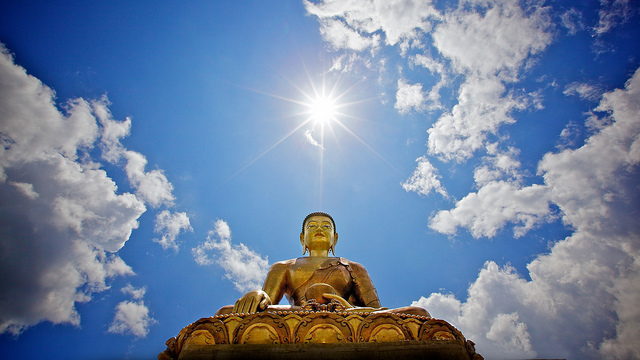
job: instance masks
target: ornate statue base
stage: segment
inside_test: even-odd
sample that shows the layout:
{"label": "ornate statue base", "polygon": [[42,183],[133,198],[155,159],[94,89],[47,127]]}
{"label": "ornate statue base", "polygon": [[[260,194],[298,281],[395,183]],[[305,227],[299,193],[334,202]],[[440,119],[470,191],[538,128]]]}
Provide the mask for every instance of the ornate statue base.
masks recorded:
{"label": "ornate statue base", "polygon": [[221,314],[199,320],[182,329],[177,336],[166,341],[167,349],[158,356],[159,360],[216,359],[242,359],[250,357],[256,359],[324,359],[397,359],[404,358],[482,360],[481,356],[476,353],[472,342],[466,340],[461,333],[446,321],[420,315],[385,311],[364,312],[348,311],[340,304],[332,301],[328,304],[309,303],[298,310],[280,311],[276,308],[253,314]]}

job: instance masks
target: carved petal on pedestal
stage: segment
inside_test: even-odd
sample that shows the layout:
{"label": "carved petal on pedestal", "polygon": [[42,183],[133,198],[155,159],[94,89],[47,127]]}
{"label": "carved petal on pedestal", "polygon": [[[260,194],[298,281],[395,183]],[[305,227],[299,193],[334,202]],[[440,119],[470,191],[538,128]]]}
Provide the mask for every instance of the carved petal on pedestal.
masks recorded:
{"label": "carved petal on pedestal", "polygon": [[376,314],[366,317],[360,325],[358,332],[359,342],[383,342],[409,340],[414,340],[411,330],[407,325],[403,319],[396,315],[387,313],[380,314]]}
{"label": "carved petal on pedestal", "polygon": [[225,325],[221,320],[209,318],[205,321],[201,320],[201,322],[196,326],[194,330],[205,330],[209,332],[213,337],[215,341],[214,344],[228,344],[229,340],[228,339],[227,330]]}
{"label": "carved petal on pedestal", "polygon": [[275,314],[264,313],[253,314],[242,320],[234,330],[233,343],[242,343],[263,344],[268,343],[273,344],[290,343],[289,335],[290,331],[287,323],[282,317]]}
{"label": "carved petal on pedestal", "polygon": [[330,343],[345,342],[345,338],[342,333],[337,327],[330,324],[320,324],[312,327],[306,334],[303,341],[305,343]]}
{"label": "carved petal on pedestal", "polygon": [[447,331],[438,331],[433,334],[433,339],[436,340],[455,340],[455,337],[451,332]]}
{"label": "carved petal on pedestal", "polygon": [[368,341],[371,342],[387,342],[402,341],[406,339],[401,329],[397,326],[389,324],[383,324],[379,325],[372,331]]}
{"label": "carved petal on pedestal", "polygon": [[304,317],[294,330],[295,338],[293,339],[295,343],[308,342],[313,342],[318,343],[323,342],[354,342],[354,334],[349,322],[342,316],[332,313],[316,313]]}
{"label": "carved petal on pedestal", "polygon": [[243,333],[240,340],[240,344],[276,344],[280,343],[278,334],[275,329],[271,326],[264,324],[253,324],[248,327]]}
{"label": "carved petal on pedestal", "polygon": [[185,346],[188,345],[214,345],[216,344],[215,340],[213,336],[209,331],[205,330],[195,330],[187,339],[185,342]]}
{"label": "carved petal on pedestal", "polygon": [[421,327],[419,331],[419,340],[456,340],[466,345],[464,337],[458,330],[443,320],[431,319],[424,323]]}

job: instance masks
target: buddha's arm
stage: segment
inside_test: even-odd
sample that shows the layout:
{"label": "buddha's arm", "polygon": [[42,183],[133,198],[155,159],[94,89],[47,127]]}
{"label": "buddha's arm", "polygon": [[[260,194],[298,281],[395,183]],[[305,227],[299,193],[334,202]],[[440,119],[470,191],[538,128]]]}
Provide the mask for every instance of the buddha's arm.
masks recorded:
{"label": "buddha's arm", "polygon": [[262,290],[254,290],[247,293],[235,303],[233,311],[235,313],[256,313],[254,312],[264,310],[269,305],[279,303],[286,289],[286,276],[287,264],[284,262],[280,262],[273,265],[270,269],[265,280]]}
{"label": "buddha's arm", "polygon": [[287,287],[287,278],[288,262],[283,261],[273,264],[268,273],[263,286],[263,291],[268,295],[270,300],[270,304],[278,304],[282,298],[286,291]]}
{"label": "buddha's arm", "polygon": [[353,272],[352,274],[355,280],[354,294],[357,301],[356,306],[360,306],[376,308],[380,308],[381,304],[379,300],[377,292],[367,271],[361,264],[351,262],[351,267]]}

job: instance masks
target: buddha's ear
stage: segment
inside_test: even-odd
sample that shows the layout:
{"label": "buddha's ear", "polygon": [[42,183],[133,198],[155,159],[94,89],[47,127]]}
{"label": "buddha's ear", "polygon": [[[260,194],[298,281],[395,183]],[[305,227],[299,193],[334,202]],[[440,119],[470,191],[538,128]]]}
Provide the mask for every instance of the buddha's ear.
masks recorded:
{"label": "buddha's ear", "polygon": [[333,243],[330,248],[333,254],[334,256],[335,254],[335,247],[338,241],[338,233],[334,233],[334,239]]}
{"label": "buddha's ear", "polygon": [[300,241],[303,248],[303,255],[305,255],[307,251],[307,249],[306,245],[304,241],[304,233],[301,233],[300,236]]}

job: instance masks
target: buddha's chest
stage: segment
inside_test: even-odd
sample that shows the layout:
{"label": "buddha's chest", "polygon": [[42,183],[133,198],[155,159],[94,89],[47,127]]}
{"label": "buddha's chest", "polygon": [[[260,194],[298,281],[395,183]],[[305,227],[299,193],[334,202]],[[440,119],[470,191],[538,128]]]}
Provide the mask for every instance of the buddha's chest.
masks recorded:
{"label": "buddha's chest", "polygon": [[339,295],[344,296],[348,295],[352,287],[352,282],[351,275],[346,267],[339,263],[335,262],[330,264],[325,264],[303,263],[296,264],[289,269],[289,276],[290,289],[294,292],[304,292],[309,286],[320,283],[328,284],[334,288]]}

